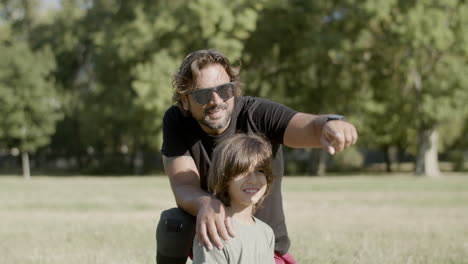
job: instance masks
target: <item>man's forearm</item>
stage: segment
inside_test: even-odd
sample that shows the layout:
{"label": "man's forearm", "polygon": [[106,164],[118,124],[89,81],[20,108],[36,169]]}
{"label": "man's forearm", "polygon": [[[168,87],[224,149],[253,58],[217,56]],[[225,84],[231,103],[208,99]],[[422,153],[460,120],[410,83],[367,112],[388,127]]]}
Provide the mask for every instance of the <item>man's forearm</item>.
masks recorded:
{"label": "man's forearm", "polygon": [[343,116],[323,115],[313,115],[302,113],[297,113],[289,122],[284,135],[284,144],[289,147],[297,148],[312,147],[323,147],[326,151],[332,155],[345,149],[355,144],[358,138],[356,128],[348,122],[342,120]]}
{"label": "man's forearm", "polygon": [[200,188],[196,186],[190,185],[181,185],[179,186],[173,186],[173,190],[176,201],[177,206],[181,208],[192,215],[196,216],[200,208],[205,205],[209,203],[214,197],[208,193]]}
{"label": "man's forearm", "polygon": [[320,137],[321,137],[324,125],[326,124],[327,116],[329,115],[312,115],[312,120],[309,125],[313,131],[313,135],[310,139],[311,141],[310,146],[313,147],[321,147]]}
{"label": "man's forearm", "polygon": [[284,144],[289,147],[297,148],[312,147],[320,147],[321,145],[320,138],[324,124],[326,123],[327,115],[314,115],[302,113],[297,113],[290,121],[284,135]]}
{"label": "man's forearm", "polygon": [[211,200],[211,195],[209,194],[200,187],[200,183],[198,171],[193,160],[190,156],[183,156],[169,157],[163,156],[163,161],[166,173],[168,175],[172,190],[176,200],[177,206],[193,215],[197,215],[200,208],[205,204]]}

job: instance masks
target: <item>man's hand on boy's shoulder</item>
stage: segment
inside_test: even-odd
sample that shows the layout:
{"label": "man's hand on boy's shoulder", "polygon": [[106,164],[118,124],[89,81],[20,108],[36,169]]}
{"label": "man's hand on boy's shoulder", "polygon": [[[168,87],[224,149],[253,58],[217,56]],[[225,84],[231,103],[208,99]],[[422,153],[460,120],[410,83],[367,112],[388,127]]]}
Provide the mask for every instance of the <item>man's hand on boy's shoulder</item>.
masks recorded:
{"label": "man's hand on boy's shoulder", "polygon": [[204,243],[209,250],[213,249],[213,243],[218,249],[222,250],[223,246],[222,240],[227,241],[229,238],[229,236],[234,237],[235,235],[232,226],[230,218],[226,216],[225,207],[222,202],[217,199],[213,197],[209,202],[207,202],[199,209],[197,217],[196,232],[197,239],[200,243]]}

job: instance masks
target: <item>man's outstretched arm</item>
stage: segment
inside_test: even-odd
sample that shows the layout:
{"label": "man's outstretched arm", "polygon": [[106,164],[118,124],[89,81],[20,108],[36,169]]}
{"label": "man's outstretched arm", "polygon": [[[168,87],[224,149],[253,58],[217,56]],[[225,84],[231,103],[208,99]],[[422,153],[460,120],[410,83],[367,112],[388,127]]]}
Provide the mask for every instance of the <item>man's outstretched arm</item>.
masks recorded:
{"label": "man's outstretched arm", "polygon": [[223,245],[221,239],[227,240],[229,236],[235,236],[231,224],[230,219],[225,217],[225,207],[218,199],[201,189],[200,184],[200,180],[197,168],[193,160],[190,156],[185,156],[169,157],[163,156],[163,160],[165,171],[169,178],[172,189],[176,200],[177,206],[189,213],[197,217],[196,230],[197,241],[202,241],[208,249],[212,249],[212,241],[218,249],[222,249]]}
{"label": "man's outstretched arm", "polygon": [[289,122],[284,135],[284,145],[294,148],[300,148],[321,147],[331,154],[334,154],[347,148],[356,143],[358,137],[356,129],[351,123],[341,120],[337,120],[327,121],[327,115],[314,115],[303,113],[296,113]]}

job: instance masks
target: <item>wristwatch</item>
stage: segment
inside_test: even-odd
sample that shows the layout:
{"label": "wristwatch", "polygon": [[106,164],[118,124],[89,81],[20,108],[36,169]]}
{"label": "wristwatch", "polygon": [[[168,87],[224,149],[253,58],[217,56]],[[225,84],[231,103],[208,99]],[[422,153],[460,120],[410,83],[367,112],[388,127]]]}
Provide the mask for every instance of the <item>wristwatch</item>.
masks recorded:
{"label": "wristwatch", "polygon": [[345,118],[345,117],[341,115],[337,115],[333,114],[332,115],[328,115],[326,121],[327,122],[334,120],[344,120]]}

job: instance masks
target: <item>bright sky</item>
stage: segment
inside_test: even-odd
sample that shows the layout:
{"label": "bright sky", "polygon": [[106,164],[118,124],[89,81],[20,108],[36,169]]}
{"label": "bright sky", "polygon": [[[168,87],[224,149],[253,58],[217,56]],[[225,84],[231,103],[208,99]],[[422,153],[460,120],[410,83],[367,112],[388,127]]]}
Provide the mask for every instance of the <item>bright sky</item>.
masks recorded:
{"label": "bright sky", "polygon": [[59,4],[60,0],[39,0],[43,2],[45,8],[55,8],[59,7]]}

